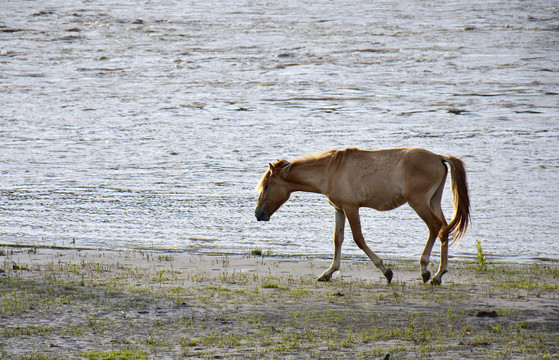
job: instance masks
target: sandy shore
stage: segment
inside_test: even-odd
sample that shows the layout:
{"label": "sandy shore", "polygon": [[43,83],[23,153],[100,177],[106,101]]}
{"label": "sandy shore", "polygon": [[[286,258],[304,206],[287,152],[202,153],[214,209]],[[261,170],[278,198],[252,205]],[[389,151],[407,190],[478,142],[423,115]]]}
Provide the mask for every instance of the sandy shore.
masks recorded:
{"label": "sandy shore", "polygon": [[107,251],[14,247],[0,246],[0,359],[170,359],[193,358],[254,359],[270,358],[355,359],[384,359],[388,353],[391,359],[471,359],[496,358],[529,359],[559,358],[559,263],[509,264],[490,264],[483,272],[475,262],[450,262],[450,274],[445,275],[442,286],[435,287],[421,283],[417,261],[386,261],[394,271],[394,280],[389,286],[379,271],[366,259],[343,259],[342,270],[328,284],[315,281],[331,262],[326,259],[246,255],[201,255],[186,253],[143,251]]}

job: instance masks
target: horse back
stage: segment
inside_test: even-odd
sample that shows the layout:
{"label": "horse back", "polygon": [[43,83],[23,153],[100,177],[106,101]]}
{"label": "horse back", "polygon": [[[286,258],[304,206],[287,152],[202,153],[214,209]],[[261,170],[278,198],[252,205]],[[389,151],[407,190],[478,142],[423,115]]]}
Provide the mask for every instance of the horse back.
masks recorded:
{"label": "horse back", "polygon": [[329,187],[327,195],[332,203],[349,203],[353,206],[363,206],[381,210],[391,210],[407,202],[407,192],[414,187],[414,181],[423,184],[437,182],[446,168],[442,163],[440,156],[419,148],[402,148],[400,149],[393,149],[370,151],[355,149],[347,149],[339,151],[333,156],[329,172]]}

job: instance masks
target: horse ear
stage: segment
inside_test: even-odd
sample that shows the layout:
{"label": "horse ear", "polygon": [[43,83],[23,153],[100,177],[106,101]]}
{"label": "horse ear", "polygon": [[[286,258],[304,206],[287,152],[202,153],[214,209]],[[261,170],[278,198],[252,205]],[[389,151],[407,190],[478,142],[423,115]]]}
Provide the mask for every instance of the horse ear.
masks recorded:
{"label": "horse ear", "polygon": [[272,175],[273,175],[274,169],[274,167],[272,163],[269,163],[269,170]]}

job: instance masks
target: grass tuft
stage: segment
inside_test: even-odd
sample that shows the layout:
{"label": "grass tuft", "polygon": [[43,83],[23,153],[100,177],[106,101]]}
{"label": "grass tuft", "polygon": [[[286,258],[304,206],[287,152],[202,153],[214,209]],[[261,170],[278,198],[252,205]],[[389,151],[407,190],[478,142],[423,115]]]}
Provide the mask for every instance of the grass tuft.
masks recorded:
{"label": "grass tuft", "polygon": [[89,352],[83,352],[79,355],[91,360],[141,360],[148,359],[147,353],[143,351],[135,349],[126,349],[124,350],[113,350],[109,351]]}
{"label": "grass tuft", "polygon": [[484,272],[487,270],[487,266],[486,257],[484,253],[482,247],[481,242],[480,240],[476,240],[477,256],[477,263],[478,271]]}

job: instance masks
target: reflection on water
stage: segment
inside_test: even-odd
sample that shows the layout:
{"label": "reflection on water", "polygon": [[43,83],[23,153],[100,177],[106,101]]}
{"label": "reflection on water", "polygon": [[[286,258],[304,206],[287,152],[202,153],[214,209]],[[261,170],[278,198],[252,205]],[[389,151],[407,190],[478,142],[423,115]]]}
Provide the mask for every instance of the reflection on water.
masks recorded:
{"label": "reflection on water", "polygon": [[[255,222],[253,211],[257,196],[253,189],[270,161],[351,146],[369,149],[416,146],[464,158],[469,172],[473,225],[460,246],[450,250],[457,257],[475,253],[475,240],[481,240],[484,251],[506,258],[558,257],[559,109],[559,11],[553,1],[376,1],[366,5],[359,1],[222,2],[114,2],[50,1],[34,2],[14,0],[0,3],[0,165],[0,242],[8,243],[76,245],[92,247],[155,247],[242,252],[259,247],[276,253],[331,254],[334,213],[323,197],[311,194],[297,194],[266,224]],[[416,257],[422,250],[428,229],[408,206],[386,213],[362,209],[364,232],[370,246],[384,256]],[[344,244],[344,254],[361,254],[350,240]],[[448,188],[443,201],[448,218],[452,213]]]}

